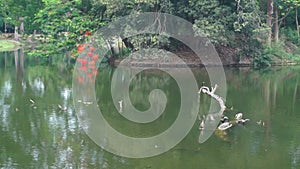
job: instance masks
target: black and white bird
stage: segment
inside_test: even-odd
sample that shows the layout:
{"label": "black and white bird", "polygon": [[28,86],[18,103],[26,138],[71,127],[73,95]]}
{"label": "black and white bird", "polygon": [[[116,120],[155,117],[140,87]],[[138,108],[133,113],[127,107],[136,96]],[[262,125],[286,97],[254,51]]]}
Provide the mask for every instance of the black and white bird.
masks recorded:
{"label": "black and white bird", "polygon": [[230,119],[226,116],[223,116],[220,121],[222,123],[230,121],[228,120]]}
{"label": "black and white bird", "polygon": [[218,127],[218,129],[222,131],[227,129],[233,126],[232,125],[230,122],[223,122],[225,123],[221,123]]}

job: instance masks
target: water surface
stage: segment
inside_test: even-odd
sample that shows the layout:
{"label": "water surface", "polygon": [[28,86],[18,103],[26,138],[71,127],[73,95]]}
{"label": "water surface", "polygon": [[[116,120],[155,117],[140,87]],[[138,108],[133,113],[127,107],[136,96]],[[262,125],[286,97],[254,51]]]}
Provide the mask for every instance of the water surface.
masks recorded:
{"label": "water surface", "polygon": [[[146,169],[150,168],[157,169],[192,169],[207,168],[211,169],[228,168],[271,168],[276,169],[289,168],[293,169],[300,168],[300,97],[299,90],[300,67],[291,67],[273,68],[267,71],[259,71],[248,68],[225,68],[228,88],[226,106],[233,109],[224,113],[231,118],[239,111],[243,111],[244,117],[251,119],[245,126],[236,126],[228,130],[226,136],[213,135],[203,144],[198,144],[199,128],[199,121],[197,121],[187,137],[171,150],[161,155],[149,158],[139,159],[130,159],[113,155],[100,148],[85,134],[77,119],[72,100],[72,73],[67,71],[61,71],[54,67],[28,65],[25,59],[25,66],[18,64],[16,68],[13,55],[0,54],[0,168],[69,168]],[[180,105],[180,94],[176,83],[173,78],[160,71],[149,71],[138,74],[133,80],[130,87],[130,99],[137,109],[143,111],[149,108],[148,95],[151,90],[159,88],[165,91],[168,101],[164,114],[158,119],[151,123],[143,125],[125,121],[119,114],[111,99],[110,86],[114,69],[108,68],[101,68],[96,81],[96,89],[99,107],[106,119],[113,127],[127,135],[138,137],[147,137],[155,135],[167,129],[176,119]],[[209,82],[204,68],[193,70],[199,84],[203,81]],[[206,111],[209,106],[209,98],[205,98],[201,106],[201,111]]]}

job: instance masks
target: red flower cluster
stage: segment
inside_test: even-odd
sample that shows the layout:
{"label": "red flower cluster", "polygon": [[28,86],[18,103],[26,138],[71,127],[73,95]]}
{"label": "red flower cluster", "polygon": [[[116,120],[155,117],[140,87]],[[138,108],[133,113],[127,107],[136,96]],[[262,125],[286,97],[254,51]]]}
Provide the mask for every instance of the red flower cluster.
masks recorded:
{"label": "red flower cluster", "polygon": [[81,52],[87,49],[89,49],[86,54],[86,55],[77,59],[77,62],[81,64],[78,67],[79,72],[80,70],[80,74],[77,78],[78,83],[90,82],[94,82],[95,81],[95,77],[98,73],[97,66],[97,62],[99,58],[99,55],[94,53],[96,50],[96,48],[92,46],[89,46],[89,48],[86,48],[86,45],[79,44],[78,47],[78,52]]}
{"label": "red flower cluster", "polygon": [[86,31],[84,35],[87,36],[91,36],[93,34],[89,31]]}
{"label": "red flower cluster", "polygon": [[[88,31],[85,31],[84,35],[87,36],[91,36],[93,34],[91,32],[87,30]],[[79,33],[82,34],[83,34],[83,30],[80,30]]]}
{"label": "red flower cluster", "polygon": [[86,44],[78,44],[77,46],[77,50],[79,53],[85,50],[85,48]]}

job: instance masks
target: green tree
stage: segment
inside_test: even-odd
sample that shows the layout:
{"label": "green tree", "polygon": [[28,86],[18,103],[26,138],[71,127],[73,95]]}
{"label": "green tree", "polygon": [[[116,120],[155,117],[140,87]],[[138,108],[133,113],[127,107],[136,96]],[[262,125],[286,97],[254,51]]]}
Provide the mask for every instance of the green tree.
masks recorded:
{"label": "green tree", "polygon": [[1,8],[0,16],[5,23],[10,26],[11,29],[14,29],[15,26],[19,27],[20,26],[23,21],[24,23],[25,31],[30,34],[33,30],[38,28],[38,25],[33,24],[32,25],[34,16],[37,11],[42,8],[43,5],[42,0],[0,0],[0,10]]}
{"label": "green tree", "polygon": [[76,55],[76,45],[81,43],[90,35],[96,30],[103,25],[100,18],[87,12],[86,13],[82,11],[83,9],[81,1],[68,1],[64,2],[55,0],[51,0],[46,2],[46,6],[36,14],[35,18],[34,23],[40,25],[40,30],[45,36],[43,43],[33,52],[30,54],[37,56],[49,57],[67,52],[69,52],[69,56]]}
{"label": "green tree", "polygon": [[[280,28],[282,24],[283,21],[288,17],[293,18],[292,20],[296,21],[289,24],[291,25],[295,25],[295,27],[298,33],[298,38],[299,36],[299,32],[298,13],[298,7],[300,7],[300,1],[298,0],[276,0],[275,3],[275,9],[274,7],[275,12],[274,29],[274,39],[277,44],[279,41]],[[294,16],[290,14],[294,12]]]}
{"label": "green tree", "polygon": [[230,30],[234,26],[229,23],[233,23],[236,16],[232,14],[234,13],[233,8],[229,5],[222,3],[217,0],[189,0],[184,8],[184,12],[185,12],[189,20],[194,23],[196,31],[200,34],[204,34],[212,40],[212,42],[217,43],[223,45],[228,45],[228,39],[226,36]]}

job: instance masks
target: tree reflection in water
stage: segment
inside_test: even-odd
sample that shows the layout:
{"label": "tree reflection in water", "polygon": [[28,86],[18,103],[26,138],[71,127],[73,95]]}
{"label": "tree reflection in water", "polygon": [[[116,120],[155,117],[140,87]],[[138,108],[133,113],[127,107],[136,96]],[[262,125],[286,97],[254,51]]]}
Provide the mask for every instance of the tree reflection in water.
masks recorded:
{"label": "tree reflection in water", "polygon": [[[241,69],[226,69],[228,92],[226,103],[228,107],[234,106],[234,110],[242,110],[246,116],[252,120],[244,127],[234,128],[228,132],[229,142],[225,142],[214,136],[202,145],[198,143],[199,123],[195,124],[189,135],[178,145],[170,151],[157,157],[142,159],[129,159],[116,156],[106,152],[97,146],[81,129],[85,126],[80,126],[74,111],[71,88],[71,80],[70,72],[60,72],[56,68],[41,66],[25,66],[22,75],[14,66],[14,59],[12,54],[0,55],[0,168],[115,168],[119,169],[136,168],[207,168],[270,168],[300,168],[299,146],[300,116],[299,117],[300,105],[296,103],[300,98],[298,89],[299,67],[273,69],[268,72],[263,72]],[[158,87],[164,89],[170,105],[166,107],[167,113],[154,123],[147,125],[134,124],[123,122],[115,106],[110,98],[111,94],[108,88],[114,69],[105,68],[99,72],[96,82],[96,90],[99,101],[99,108],[103,108],[104,117],[116,128],[123,128],[124,133],[131,130],[137,131],[136,135],[147,136],[159,133],[169,127],[175,121],[177,114],[172,111],[180,106],[178,99],[180,95],[172,95],[178,88],[172,79],[165,74],[148,73],[142,73],[135,77],[131,85],[131,101],[138,108],[142,110],[150,107],[146,99],[150,90]],[[203,69],[193,71],[199,84],[208,80]],[[255,123],[260,120],[266,122],[266,127]],[[30,104],[30,99],[34,99],[36,108]],[[58,106],[66,107],[66,111],[61,111]],[[209,99],[203,99],[203,103],[210,103]],[[205,110],[210,106],[204,105],[200,108]],[[124,127],[124,123],[130,125]]]}

